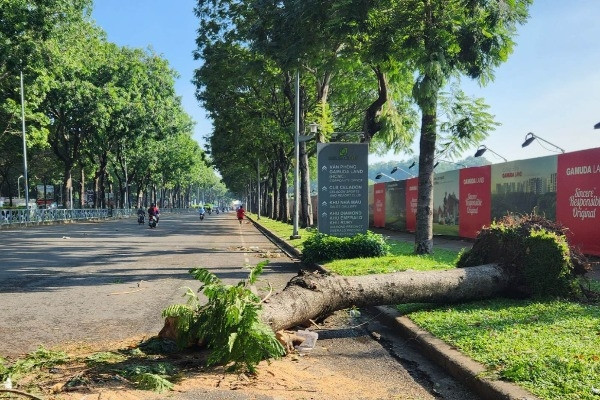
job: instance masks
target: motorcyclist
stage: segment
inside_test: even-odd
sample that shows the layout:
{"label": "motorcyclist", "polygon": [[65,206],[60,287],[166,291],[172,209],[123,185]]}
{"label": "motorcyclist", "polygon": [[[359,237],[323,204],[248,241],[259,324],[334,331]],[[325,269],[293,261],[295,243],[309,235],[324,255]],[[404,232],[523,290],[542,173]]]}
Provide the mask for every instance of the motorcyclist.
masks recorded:
{"label": "motorcyclist", "polygon": [[145,217],[145,213],[144,209],[140,206],[137,212],[138,218],[138,222],[144,223],[143,222]]}
{"label": "motorcyclist", "polygon": [[151,204],[147,211],[148,211],[148,215],[150,219],[151,216],[154,216],[156,220],[157,225],[159,221],[159,216],[160,212],[158,208],[155,203],[151,203]]}
{"label": "motorcyclist", "polygon": [[204,207],[202,206],[200,206],[198,210],[199,215],[201,219],[202,219],[206,211]]}

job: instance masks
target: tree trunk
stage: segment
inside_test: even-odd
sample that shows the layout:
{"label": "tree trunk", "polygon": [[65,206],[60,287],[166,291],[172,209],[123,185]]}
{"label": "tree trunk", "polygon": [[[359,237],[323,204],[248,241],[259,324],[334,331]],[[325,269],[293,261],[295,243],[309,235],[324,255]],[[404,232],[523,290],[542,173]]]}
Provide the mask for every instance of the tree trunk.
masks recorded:
{"label": "tree trunk", "polygon": [[[65,164],[64,167],[63,185],[64,193],[70,193],[70,190],[71,192],[73,186],[72,181],[72,170],[73,168],[71,164]],[[68,205],[67,200],[67,196],[63,196],[62,202],[62,206],[65,208],[69,208]],[[44,192],[44,201],[46,201],[46,195]],[[44,191],[46,187],[44,181]]]}
{"label": "tree trunk", "polygon": [[299,221],[300,227],[305,228],[313,225],[313,216],[309,206],[310,200],[310,174],[309,170],[307,149],[306,142],[302,142],[299,144],[300,162],[300,200]]}
{"label": "tree trunk", "polygon": [[276,163],[274,160],[273,163],[272,168],[270,172],[271,178],[271,205],[270,218],[277,221],[279,205],[278,203],[279,199],[279,195],[277,185],[277,168]]}
{"label": "tree trunk", "polygon": [[373,70],[377,78],[378,84],[378,96],[365,111],[365,116],[363,124],[364,137],[363,142],[370,142],[376,133],[381,130],[381,124],[378,120],[378,118],[384,105],[388,101],[387,78],[385,74],[379,66],[373,66]]}
{"label": "tree trunk", "polygon": [[443,271],[407,271],[389,274],[383,274],[348,277],[333,275],[325,275],[303,272],[291,280],[283,291],[271,297],[263,306],[261,318],[275,331],[291,328],[309,320],[327,316],[335,311],[355,306],[359,307],[420,302],[437,303],[456,302],[489,298],[506,291],[510,282],[508,274],[499,266],[494,263],[480,266],[467,268],[459,268]]}
{"label": "tree trunk", "polygon": [[428,113],[423,111],[421,126],[419,161],[418,192],[417,212],[416,217],[415,248],[416,254],[430,254],[433,250],[433,176],[435,151],[436,133],[436,118],[435,111]]}
{"label": "tree trunk", "polygon": [[421,81],[417,83],[413,89],[413,93],[416,97],[417,102],[421,111],[421,124],[419,158],[418,195],[416,221],[415,244],[415,254],[430,254],[433,250],[433,176],[437,130],[437,112],[438,92],[444,80],[438,76],[425,74]]}
{"label": "tree trunk", "polygon": [[284,151],[283,147],[280,146],[279,151],[279,166],[280,170],[281,178],[279,189],[279,214],[278,219],[279,221],[288,222],[289,220],[289,212],[287,190],[288,181],[287,180],[288,165],[287,158]]}

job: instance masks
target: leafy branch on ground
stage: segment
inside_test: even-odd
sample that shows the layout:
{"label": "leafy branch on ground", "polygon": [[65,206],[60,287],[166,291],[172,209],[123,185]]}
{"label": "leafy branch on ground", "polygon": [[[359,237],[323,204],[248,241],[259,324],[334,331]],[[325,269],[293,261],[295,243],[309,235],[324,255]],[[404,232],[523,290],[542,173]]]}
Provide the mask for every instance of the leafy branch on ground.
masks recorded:
{"label": "leafy branch on ground", "polygon": [[255,283],[263,268],[269,261],[265,260],[250,270],[249,278],[234,285],[226,285],[212,273],[205,269],[200,268],[189,270],[195,279],[203,283],[198,292],[202,292],[209,300],[202,306],[196,293],[189,287],[184,295],[187,299],[187,304],[170,305],[162,313],[163,318],[175,318],[177,342],[181,348],[193,343],[205,344],[210,352],[207,365],[230,365],[231,370],[246,369],[254,374],[257,363],[265,359],[277,358],[285,354],[285,350],[276,338],[274,332],[260,320],[261,299],[249,289]]}

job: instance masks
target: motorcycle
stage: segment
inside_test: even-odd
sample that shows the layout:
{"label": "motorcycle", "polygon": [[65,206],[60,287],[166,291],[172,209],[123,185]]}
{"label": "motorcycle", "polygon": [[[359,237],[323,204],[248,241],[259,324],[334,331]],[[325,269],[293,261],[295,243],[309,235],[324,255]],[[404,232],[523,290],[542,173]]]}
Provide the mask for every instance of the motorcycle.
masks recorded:
{"label": "motorcycle", "polygon": [[201,213],[199,213],[199,219],[201,220],[205,219],[204,218],[205,213],[203,212]]}
{"label": "motorcycle", "polygon": [[149,227],[151,228],[155,228],[157,225],[157,221],[156,216],[152,215],[150,215],[149,218]]}
{"label": "motorcycle", "polygon": [[138,223],[139,225],[144,224],[145,220],[145,215],[143,214],[138,214]]}

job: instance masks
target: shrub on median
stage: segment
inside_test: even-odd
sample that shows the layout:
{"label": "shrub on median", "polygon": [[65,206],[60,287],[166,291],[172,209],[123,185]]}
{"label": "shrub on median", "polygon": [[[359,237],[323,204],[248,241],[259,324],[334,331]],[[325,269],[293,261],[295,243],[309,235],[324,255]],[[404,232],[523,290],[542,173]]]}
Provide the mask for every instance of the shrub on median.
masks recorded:
{"label": "shrub on median", "polygon": [[389,250],[389,246],[381,235],[369,231],[365,234],[358,234],[352,237],[337,237],[319,233],[314,235],[305,241],[303,245],[302,257],[302,261],[309,263],[323,262],[340,259],[344,259],[364,257],[376,257],[388,255]]}

